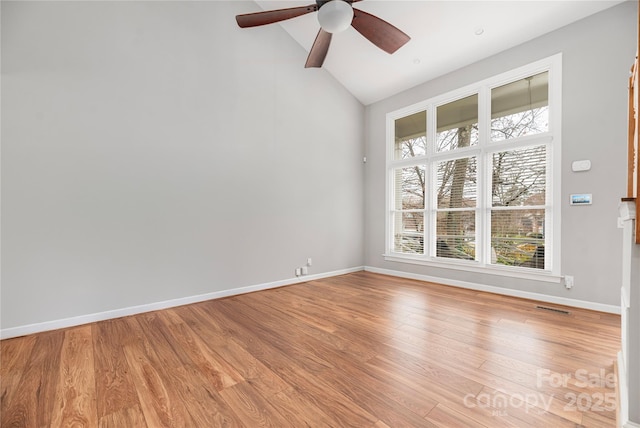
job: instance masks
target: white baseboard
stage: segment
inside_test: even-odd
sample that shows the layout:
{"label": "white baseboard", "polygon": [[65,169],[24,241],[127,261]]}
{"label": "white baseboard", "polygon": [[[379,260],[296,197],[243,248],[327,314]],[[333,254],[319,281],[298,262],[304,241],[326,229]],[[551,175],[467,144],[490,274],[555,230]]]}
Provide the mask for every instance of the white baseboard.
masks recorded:
{"label": "white baseboard", "polygon": [[365,266],[365,271],[418,280],[469,289],[522,298],[536,300],[544,302],[586,309],[615,314],[621,314],[619,306],[603,304],[592,302],[565,298],[530,292],[499,287],[475,283],[425,275],[404,272],[400,271],[384,269],[369,266]]}
{"label": "white baseboard", "polygon": [[52,330],[70,327],[163,309],[236,295],[275,288],[364,270],[371,272],[459,287],[469,289],[542,301],[546,302],[616,314],[620,314],[620,308],[617,306],[551,296],[542,294],[504,288],[425,275],[416,274],[367,266],[360,266],[341,270],[292,278],[198,295],[101,312],[62,319],[37,323],[4,329],[0,329],[0,339],[5,339]]}
{"label": "white baseboard", "polygon": [[47,331],[70,327],[127,316],[185,305],[210,300],[264,290],[336,276],[364,270],[363,266],[317,274],[308,275],[277,281],[225,290],[146,304],[79,316],[9,328],[0,330],[0,339],[7,339]]}

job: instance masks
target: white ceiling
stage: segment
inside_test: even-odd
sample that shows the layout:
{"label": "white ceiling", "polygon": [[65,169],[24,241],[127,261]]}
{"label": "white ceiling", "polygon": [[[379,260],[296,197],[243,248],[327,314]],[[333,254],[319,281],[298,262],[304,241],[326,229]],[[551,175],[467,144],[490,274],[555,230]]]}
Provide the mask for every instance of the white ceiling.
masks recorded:
{"label": "white ceiling", "polygon": [[[409,35],[411,40],[391,56],[377,48],[352,28],[334,35],[323,68],[330,73],[364,104],[367,105],[507,49],[618,4],[624,0],[575,0],[499,1],[415,0],[411,1],[365,0],[354,4],[355,8],[371,13],[389,22]],[[315,12],[274,25],[280,25],[309,52],[319,28]],[[293,7],[313,4],[314,0],[255,0],[259,7],[256,11]],[[301,72],[313,73],[318,70],[304,68],[304,61],[300,61]]]}

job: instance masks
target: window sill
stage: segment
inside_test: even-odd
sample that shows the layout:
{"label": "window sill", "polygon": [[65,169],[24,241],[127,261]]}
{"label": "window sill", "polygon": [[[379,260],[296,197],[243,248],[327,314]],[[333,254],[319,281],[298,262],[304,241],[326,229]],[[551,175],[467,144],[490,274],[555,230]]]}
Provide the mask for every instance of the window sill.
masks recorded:
{"label": "window sill", "polygon": [[461,262],[453,260],[432,259],[428,259],[421,257],[414,257],[396,254],[383,254],[384,260],[394,262],[403,263],[463,271],[492,275],[502,276],[553,283],[562,283],[563,277],[548,271],[541,271],[537,269],[523,268],[515,268],[507,266],[490,266],[482,265],[477,262]]}

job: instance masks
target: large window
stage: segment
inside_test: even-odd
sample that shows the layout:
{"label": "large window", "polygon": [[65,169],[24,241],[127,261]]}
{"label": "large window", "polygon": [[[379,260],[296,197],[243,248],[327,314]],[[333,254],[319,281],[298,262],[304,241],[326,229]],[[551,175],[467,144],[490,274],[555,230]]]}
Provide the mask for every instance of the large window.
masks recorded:
{"label": "large window", "polygon": [[388,137],[387,176],[387,242],[386,259],[461,269],[486,271],[527,276],[553,276],[559,273],[559,209],[560,99],[561,56],[552,57],[387,115]]}

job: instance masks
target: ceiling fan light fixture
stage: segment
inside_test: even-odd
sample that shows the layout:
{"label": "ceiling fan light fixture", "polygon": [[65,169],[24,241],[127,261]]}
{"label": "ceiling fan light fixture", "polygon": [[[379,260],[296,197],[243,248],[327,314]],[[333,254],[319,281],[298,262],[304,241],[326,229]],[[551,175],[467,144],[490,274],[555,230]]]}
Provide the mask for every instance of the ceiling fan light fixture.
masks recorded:
{"label": "ceiling fan light fixture", "polygon": [[346,30],[351,24],[354,14],[353,9],[350,4],[342,0],[331,0],[320,7],[317,17],[319,23],[323,30],[329,33],[337,33]]}
{"label": "ceiling fan light fixture", "polygon": [[385,52],[392,54],[409,41],[410,37],[399,29],[378,17],[362,10],[352,8],[351,3],[361,0],[316,0],[315,4],[244,14],[236,15],[236,22],[242,28],[255,27],[284,21],[314,12],[318,13],[318,21],[321,27],[312,46],[305,64],[305,68],[316,68],[321,67],[328,52],[331,41],[332,34],[342,31],[351,26],[366,39]]}

